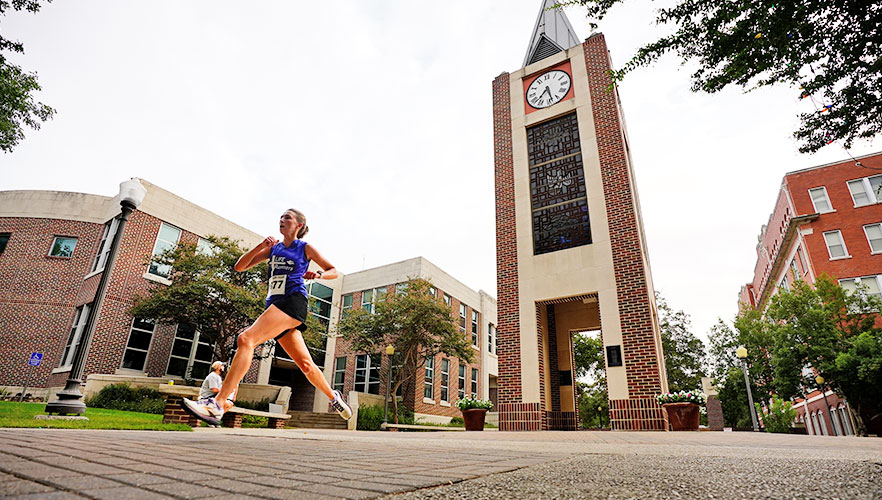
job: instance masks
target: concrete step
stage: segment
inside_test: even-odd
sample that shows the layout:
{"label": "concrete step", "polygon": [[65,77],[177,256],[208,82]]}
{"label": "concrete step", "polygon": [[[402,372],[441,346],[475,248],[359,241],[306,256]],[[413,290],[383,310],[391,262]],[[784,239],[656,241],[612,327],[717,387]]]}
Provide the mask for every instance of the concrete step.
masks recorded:
{"label": "concrete step", "polygon": [[292,416],[286,423],[286,427],[338,429],[347,429],[347,422],[341,418],[337,413],[320,413],[300,411],[289,411],[288,414]]}

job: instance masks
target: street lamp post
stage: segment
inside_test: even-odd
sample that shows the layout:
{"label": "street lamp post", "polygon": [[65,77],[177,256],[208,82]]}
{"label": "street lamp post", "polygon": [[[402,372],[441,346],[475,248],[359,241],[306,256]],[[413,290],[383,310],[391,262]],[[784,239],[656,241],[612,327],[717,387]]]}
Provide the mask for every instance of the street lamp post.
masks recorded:
{"label": "street lamp post", "polygon": [[826,390],[824,386],[825,378],[819,375],[815,377],[816,384],[817,383],[821,390],[825,405],[828,414],[829,424],[831,429],[834,435],[836,434],[833,417],[830,408],[826,395]]}
{"label": "street lamp post", "polygon": [[603,408],[602,406],[598,406],[597,408],[599,416],[600,426],[601,430],[603,427],[603,411],[602,413]]}
{"label": "street lamp post", "polygon": [[754,431],[758,431],[759,429],[755,406],[754,405],[746,361],[747,353],[747,348],[741,346],[736,349],[736,356],[740,359],[745,380],[749,404],[749,408],[752,421],[753,429]]}
{"label": "street lamp post", "polygon": [[142,202],[146,194],[146,190],[137,179],[133,178],[120,184],[119,198],[121,207],[118,226],[112,240],[110,249],[97,288],[93,307],[83,331],[79,347],[76,351],[69,376],[64,389],[56,394],[56,400],[47,403],[44,412],[51,413],[81,415],[85,413],[86,407],[82,399],[83,395],[81,389],[83,372],[85,367],[85,363],[104,299],[109,278],[112,272],[118,247],[122,236],[124,227],[129,216]]}
{"label": "street lamp post", "polygon": [[388,405],[390,396],[391,386],[392,364],[392,357],[395,352],[395,347],[391,344],[387,346],[385,351],[388,357],[387,381],[387,385],[385,393],[384,404],[384,424],[388,424]]}

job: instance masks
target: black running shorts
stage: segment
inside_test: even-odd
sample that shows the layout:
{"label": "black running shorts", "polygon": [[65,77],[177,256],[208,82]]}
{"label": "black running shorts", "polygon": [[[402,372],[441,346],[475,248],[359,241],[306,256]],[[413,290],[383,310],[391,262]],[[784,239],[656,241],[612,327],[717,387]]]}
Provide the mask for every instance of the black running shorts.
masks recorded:
{"label": "black running shorts", "polygon": [[[270,305],[274,305],[289,316],[301,322],[299,326],[294,327],[304,333],[307,329],[306,321],[308,306],[308,300],[306,296],[298,293],[294,293],[274,302]],[[286,330],[274,338],[277,340],[292,330]]]}

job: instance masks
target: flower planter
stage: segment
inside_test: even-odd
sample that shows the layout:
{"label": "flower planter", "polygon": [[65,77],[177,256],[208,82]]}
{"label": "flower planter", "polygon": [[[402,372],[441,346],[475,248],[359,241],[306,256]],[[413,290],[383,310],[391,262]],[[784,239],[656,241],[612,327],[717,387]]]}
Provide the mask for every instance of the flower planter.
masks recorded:
{"label": "flower planter", "polygon": [[672,403],[662,404],[667,413],[670,425],[672,431],[694,431],[699,429],[699,405],[694,403],[683,402],[679,403]]}
{"label": "flower planter", "polygon": [[461,410],[463,417],[465,429],[467,431],[482,431],[484,428],[486,414],[488,410],[484,409],[469,409],[465,410]]}

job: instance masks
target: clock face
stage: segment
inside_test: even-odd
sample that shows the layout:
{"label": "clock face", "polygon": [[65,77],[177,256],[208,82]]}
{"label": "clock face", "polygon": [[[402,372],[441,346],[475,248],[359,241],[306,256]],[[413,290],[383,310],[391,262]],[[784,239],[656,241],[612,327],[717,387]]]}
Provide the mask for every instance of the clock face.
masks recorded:
{"label": "clock face", "polygon": [[526,99],[529,105],[536,109],[541,109],[546,108],[561,101],[567,94],[571,87],[571,78],[569,74],[561,70],[553,70],[545,73],[536,78],[530,85],[527,90]]}

